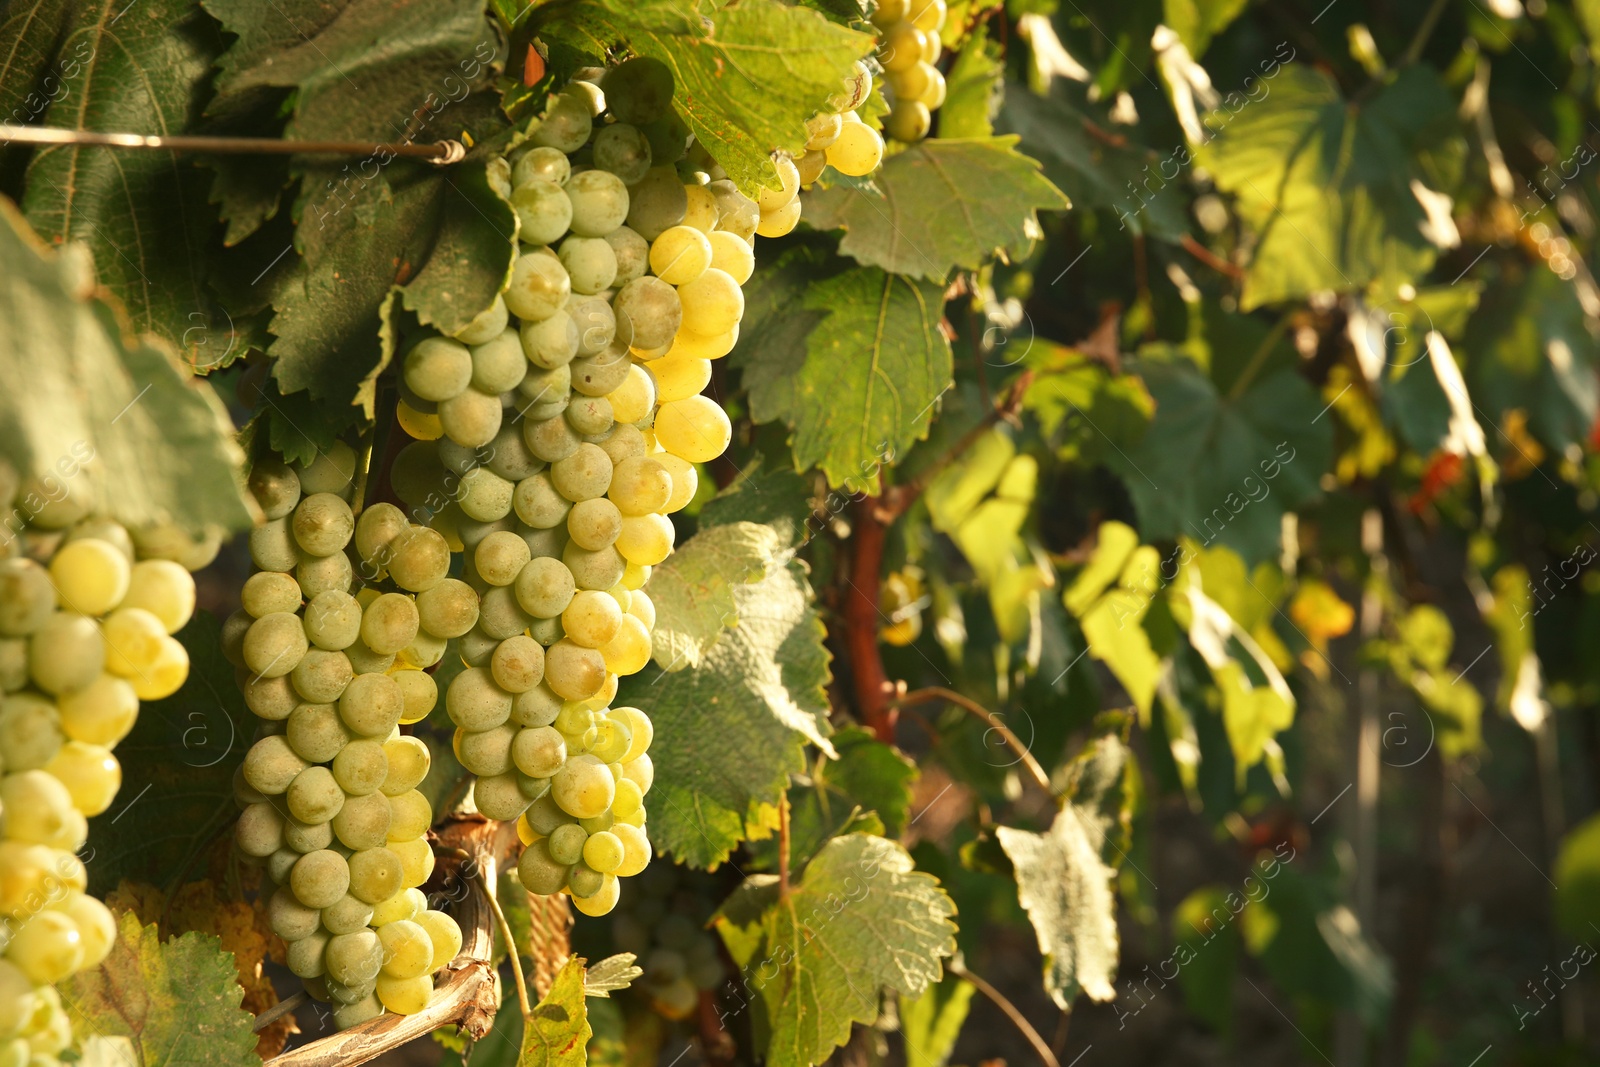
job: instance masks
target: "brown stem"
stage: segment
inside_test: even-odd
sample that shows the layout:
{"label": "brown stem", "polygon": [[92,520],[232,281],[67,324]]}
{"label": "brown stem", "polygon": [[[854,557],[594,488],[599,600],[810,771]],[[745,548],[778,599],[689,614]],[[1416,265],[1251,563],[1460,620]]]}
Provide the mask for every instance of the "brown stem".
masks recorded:
{"label": "brown stem", "polygon": [[879,609],[878,604],[879,578],[887,526],[879,516],[877,499],[866,497],[856,502],[852,556],[842,612],[855,701],[861,721],[882,743],[893,744],[897,714],[887,703],[887,679],[878,646]]}
{"label": "brown stem", "polygon": [[1180,245],[1196,259],[1207,266],[1233,279],[1243,278],[1243,269],[1237,265],[1221,258],[1207,248],[1191,235],[1186,233],[1180,240]]}
{"label": "brown stem", "polygon": [[458,142],[448,140],[430,144],[337,141],[300,141],[275,138],[230,137],[201,135],[159,136],[0,124],[0,144],[14,143],[46,146],[101,147],[203,152],[214,154],[254,154],[371,156],[386,154],[417,159],[442,165],[459,162],[465,155],[464,147]]}
{"label": "brown stem", "polygon": [[506,947],[506,951],[513,973],[521,1012],[525,1020],[532,1017],[532,1007],[520,958],[521,952],[509,923],[497,899],[497,886],[486,881],[483,886],[485,897],[496,921]]}
{"label": "brown stem", "polygon": [[781,795],[779,804],[778,875],[779,897],[780,901],[787,900],[790,894],[791,829],[789,800],[786,792]]}
{"label": "brown stem", "polygon": [[1045,1067],[1060,1067],[1059,1062],[1039,1033],[1027,1020],[1012,1002],[986,981],[960,965],[952,962],[945,965],[949,973],[970,983],[997,1006],[1018,1029],[1033,1048]]}
{"label": "brown stem", "polygon": [[1028,748],[1003,722],[999,717],[971,699],[955,691],[942,687],[934,686],[911,691],[891,702],[891,707],[902,707],[942,700],[959,706],[997,732],[1002,738],[1017,754],[1021,763],[1026,767],[1037,784],[1048,793],[1054,794],[1047,773]]}

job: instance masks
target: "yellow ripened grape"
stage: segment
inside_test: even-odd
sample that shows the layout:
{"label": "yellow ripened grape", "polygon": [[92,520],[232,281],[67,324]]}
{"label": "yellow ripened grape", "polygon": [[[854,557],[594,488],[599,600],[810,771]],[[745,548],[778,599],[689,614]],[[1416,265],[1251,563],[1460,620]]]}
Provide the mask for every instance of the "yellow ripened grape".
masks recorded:
{"label": "yellow ripened grape", "polygon": [[188,676],[190,663],[187,650],[183,644],[174,637],[168,636],[162,642],[160,655],[147,671],[128,680],[141,701],[151,701],[163,699],[174,694],[182,687]]}
{"label": "yellow ripened grape", "polygon": [[71,796],[74,807],[85,816],[99,815],[109,807],[121,784],[121,767],[108,748],[68,740],[44,768],[64,785]]}
{"label": "yellow ripened grape", "polygon": [[[943,106],[947,93],[947,84],[943,74],[935,68],[930,68],[930,79],[927,89],[917,98],[920,103],[933,111]],[[937,40],[937,35],[930,35],[930,40]]]}
{"label": "yellow ripened grape", "polygon": [[109,953],[116,936],[116,920],[108,908],[97,899],[80,893],[71,893],[65,900],[52,905],[53,909],[66,914],[78,928],[85,956],[79,968],[85,970],[96,967],[104,960]]}
{"label": "yellow ripened grape", "polygon": [[803,187],[809,188],[822,174],[827,165],[827,158],[825,150],[812,150],[805,153],[795,161],[800,174]]}
{"label": "yellow ripened grape", "polygon": [[630,562],[642,566],[653,566],[664,561],[674,548],[675,529],[671,521],[660,513],[626,517],[623,521],[621,531],[616,542],[617,551]]}
{"label": "yellow ripened grape", "polygon": [[444,431],[436,413],[421,413],[402,400],[397,405],[396,418],[401,428],[411,437],[417,440],[428,441],[436,440],[442,436]]}
{"label": "yellow ripened grape", "polygon": [[656,457],[636,456],[625,459],[615,466],[608,496],[624,517],[663,511],[672,497],[673,479],[666,466]]}
{"label": "yellow ripened grape", "polygon": [[667,470],[673,481],[673,488],[667,504],[661,510],[666,514],[672,514],[684,508],[694,497],[698,488],[698,472],[691,462],[668,451],[649,457],[658,462]]}
{"label": "yellow ripened grape", "polygon": [[586,915],[596,917],[608,914],[614,909],[620,897],[620,884],[616,876],[606,875],[599,889],[588,897],[573,896],[573,906]]}
{"label": "yellow ripened grape", "polygon": [[126,736],[135,723],[138,710],[138,697],[127,680],[111,674],[104,674],[85,687],[61,696],[58,701],[61,729],[69,739],[111,747]]}
{"label": "yellow ripened grape", "polygon": [[130,585],[131,569],[127,556],[112,544],[94,537],[69,542],[58,549],[49,564],[49,573],[62,604],[81,614],[95,616],[104,614],[122,601]]}
{"label": "yellow ripened grape", "polygon": [[707,187],[696,184],[685,184],[685,191],[687,202],[683,225],[689,226],[707,234],[711,233],[716,225],[719,213],[715,196]]}
{"label": "yellow ripened grape", "polygon": [[552,776],[551,795],[558,806],[569,815],[582,819],[600,815],[609,808],[615,794],[615,782],[606,766],[592,755],[577,755],[569,758],[564,766]]}
{"label": "yellow ripened grape", "polygon": [[622,612],[615,599],[605,593],[589,590],[579,590],[561,616],[566,638],[589,649],[599,649],[615,636],[622,620]]}
{"label": "yellow ripened grape", "polygon": [[423,910],[413,919],[427,934],[433,949],[433,955],[429,969],[430,973],[435,973],[447,966],[460,952],[463,944],[463,935],[457,922],[450,915],[434,910]]}
{"label": "yellow ripened grape", "polygon": [[160,619],[169,634],[175,633],[188,623],[195,609],[196,591],[192,575],[176,562],[163,559],[149,559],[135,563],[131,571],[129,587],[119,606],[140,608],[150,612]]}
{"label": "yellow ripened grape", "polygon": [[715,268],[708,268],[692,281],[679,287],[678,294],[683,311],[683,326],[692,332],[705,336],[721,334],[739,324],[744,311],[745,301],[739,284],[728,272]]}
{"label": "yellow ripened grape", "polygon": [[680,286],[697,278],[711,265],[712,248],[706,233],[689,225],[678,225],[663,231],[651,244],[649,258],[651,270],[660,279],[670,284]]}
{"label": "yellow ripened grape", "polygon": [[[656,612],[652,601],[642,588],[637,587],[632,589],[628,612],[641,620],[648,629],[653,629],[656,618]],[[651,567],[639,568],[643,575],[640,586],[647,582]]]}
{"label": "yellow ripened grape", "polygon": [[623,676],[635,674],[646,666],[652,653],[651,634],[639,619],[631,615],[625,615],[616,634],[601,650],[607,668],[612,674]]}
{"label": "yellow ripened grape", "polygon": [[391,841],[388,848],[400,858],[402,869],[402,884],[408,888],[420,886],[426,882],[434,869],[435,859],[428,842],[421,837],[406,841]]}
{"label": "yellow ripened grape", "polygon": [[946,19],[947,7],[945,0],[910,0],[906,16],[918,29],[931,34],[942,27]]}
{"label": "yellow ripened grape", "polygon": [[403,918],[379,926],[377,932],[385,954],[381,973],[400,979],[410,978],[430,973],[433,956],[433,947],[427,931],[416,923]]}
{"label": "yellow ripened grape", "polygon": [[610,403],[615,422],[619,424],[630,424],[639,422],[647,417],[657,402],[656,388],[650,373],[637,364],[629,367],[624,381],[605,397]]}
{"label": "yellow ripened grape", "polygon": [[919,61],[916,65],[890,76],[890,82],[896,100],[917,100],[926,92],[932,81],[930,74],[934,69],[930,64]]}
{"label": "yellow ripened grape", "polygon": [[610,715],[614,718],[621,718],[629,728],[631,740],[627,753],[621,758],[621,762],[627,763],[638,758],[646,753],[653,738],[653,724],[647,715],[639,709],[625,706],[612,709]]}
{"label": "yellow ripened grape", "polygon": [[39,629],[30,636],[28,648],[28,669],[36,687],[48,693],[57,695],[83,688],[99,677],[106,665],[106,644],[100,629],[92,619],[64,612],[57,612],[49,617]]}
{"label": "yellow ripened grape", "polygon": [[403,708],[400,724],[418,723],[429,715],[437,703],[437,686],[431,675],[421,670],[403,669],[391,671],[390,676],[400,688],[402,694]]}
{"label": "yellow ripened grape", "polygon": [[72,829],[74,799],[66,786],[44,768],[7,775],[0,779],[0,832],[7,839],[55,847],[64,843],[63,839]]}
{"label": "yellow ripened grape", "polygon": [[589,836],[583,847],[583,861],[595,870],[603,874],[613,873],[623,862],[625,853],[623,844],[617,836],[607,831],[602,831]]}
{"label": "yellow ripened grape", "polygon": [[121,608],[106,617],[100,625],[106,644],[106,667],[109,672],[127,678],[135,678],[150,671],[161,654],[162,644],[168,635],[160,620],[146,610],[135,608]]}
{"label": "yellow ripened grape", "polygon": [[929,108],[915,99],[899,99],[894,104],[886,120],[885,129],[889,136],[896,140],[909,143],[921,140],[926,137],[931,126],[931,115]]}
{"label": "yellow ripened grape", "polygon": [[[650,364],[650,373],[656,381],[656,400],[660,403],[669,403],[698,394],[710,384],[710,361],[670,353]],[[738,237],[732,238],[741,244]]]}
{"label": "yellow ripened grape", "polygon": [[773,157],[773,163],[782,186],[777,189],[765,187],[759,188],[756,199],[759,209],[764,213],[777,210],[795,201],[799,191],[800,183],[798,171],[793,161],[786,156],[780,154]]}
{"label": "yellow ripened grape", "polygon": [[805,147],[807,151],[823,151],[839,137],[842,126],[842,116],[834,112],[821,112],[808,121],[806,125],[808,137]]}
{"label": "yellow ripened grape", "polygon": [[667,453],[693,463],[707,462],[721,455],[731,440],[731,424],[725,412],[710,397],[694,396],[664,405],[658,410],[654,426],[657,441]]}
{"label": "yellow ripened grape", "polygon": [[800,201],[796,199],[783,207],[762,213],[756,231],[761,236],[771,238],[781,237],[792,231],[800,220],[802,206]]}
{"label": "yellow ripened grape", "polygon": [[20,925],[12,936],[7,951],[7,958],[37,985],[48,986],[63,981],[82,967],[85,956],[85,948],[80,931],[70,916],[59,911],[45,910],[34,914]]}
{"label": "yellow ripened grape", "polygon": [[723,357],[731,351],[737,342],[740,330],[736,324],[732,329],[719,334],[704,336],[684,330],[680,330],[667,352],[662,355],[666,357],[699,358],[713,360]]}
{"label": "yellow ripened grape", "polygon": [[572,640],[563,638],[548,648],[546,653],[545,684],[557,695],[566,700],[586,700],[598,693],[606,682],[607,674],[603,657],[597,649],[587,648]]}
{"label": "yellow ripened grape", "polygon": [[878,57],[885,70],[891,74],[906,70],[920,62],[923,49],[924,33],[909,21],[902,21],[888,28],[884,34],[878,52]]}
{"label": "yellow ripened grape", "polygon": [[716,231],[709,236],[712,253],[711,266],[723,271],[731,276],[736,283],[742,286],[752,276],[754,268],[754,255],[750,244],[740,237],[725,231]]}
{"label": "yellow ripened grape", "polygon": [[640,810],[643,805],[643,797],[637,784],[628,779],[624,778],[617,783],[616,796],[613,801],[612,812],[619,819],[624,819],[631,816]]}
{"label": "yellow ripened grape", "polygon": [[645,832],[638,827],[625,823],[618,823],[613,825],[611,832],[622,842],[625,857],[613,873],[618,877],[634,877],[645,869],[652,857],[652,848]]}
{"label": "yellow ripened grape", "polygon": [[375,993],[384,1008],[401,1015],[416,1014],[426,1008],[433,994],[432,978],[428,974],[402,979],[383,974],[376,979]]}

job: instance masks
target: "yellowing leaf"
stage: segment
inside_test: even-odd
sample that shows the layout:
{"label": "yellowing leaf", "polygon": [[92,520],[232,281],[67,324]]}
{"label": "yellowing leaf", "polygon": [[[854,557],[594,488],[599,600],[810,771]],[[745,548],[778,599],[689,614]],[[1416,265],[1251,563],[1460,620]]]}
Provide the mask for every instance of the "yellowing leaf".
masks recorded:
{"label": "yellowing leaf", "polygon": [[[549,992],[534,1009],[530,1021],[524,1028],[518,1067],[583,1067],[586,1063],[586,1047],[592,1033],[587,1017],[584,989],[584,961],[574,956],[561,968]],[[501,1010],[514,1010],[513,1005],[503,1005]]]}

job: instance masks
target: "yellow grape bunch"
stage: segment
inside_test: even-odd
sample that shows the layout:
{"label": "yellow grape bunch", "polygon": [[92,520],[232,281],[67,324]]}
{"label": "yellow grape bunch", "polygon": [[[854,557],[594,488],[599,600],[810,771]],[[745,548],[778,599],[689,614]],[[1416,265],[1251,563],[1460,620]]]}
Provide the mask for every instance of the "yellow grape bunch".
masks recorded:
{"label": "yellow grape bunch", "polygon": [[220,539],[194,540],[173,527],[134,531],[93,513],[93,493],[85,476],[49,486],[19,480],[0,463],[0,509],[8,518],[0,537],[0,715],[0,1066],[53,1067],[72,1040],[71,1024],[54,985],[104,960],[114,942],[116,926],[106,906],[86,894],[87,872],[76,853],[87,841],[87,820],[109,809],[121,785],[121,770],[112,750],[133,729],[141,703],[175,694],[189,674],[188,654],[174,634],[190,620],[197,592],[188,568],[202,567],[215,556]]}
{"label": "yellow grape bunch", "polygon": [[655,608],[645,583],[674,547],[672,515],[696,496],[700,465],[721,456],[731,438],[731,421],[706,390],[715,361],[737,342],[755,236],[787,233],[799,218],[798,179],[792,160],[778,160],[784,187],[749,199],[699,150],[672,111],[673,77],[659,61],[637,58],[578,79],[557,95],[490,175],[516,211],[520,246],[506,290],[464,330],[417,339],[403,354],[398,423],[415,439],[397,455],[391,479],[397,495],[463,554],[462,578],[480,597],[479,617],[456,645],[465,668],[451,680],[444,698],[461,764],[477,776],[473,800],[485,816],[516,823],[524,846],[518,873],[529,892],[568,895],[585,914],[605,915],[619,900],[619,879],[641,873],[651,858],[644,801],[653,781],[651,720],[637,708],[613,706],[619,678],[642,670],[651,657]]}
{"label": "yellow grape bunch", "polygon": [[881,0],[871,19],[881,32],[878,57],[886,73],[891,109],[885,121],[885,130],[892,139],[905,143],[915,143],[925,138],[930,131],[933,113],[943,104],[946,94],[945,79],[936,65],[942,50],[940,34],[946,19],[946,0]]}
{"label": "yellow grape bunch", "polygon": [[268,521],[249,536],[255,571],[241,591],[242,608],[224,624],[223,646],[260,727],[235,779],[235,797],[242,810],[234,834],[240,853],[263,866],[275,888],[263,898],[271,929],[287,943],[287,963],[313,997],[329,1004],[341,1029],[390,1012],[412,1015],[428,1005],[433,976],[459,955],[463,934],[449,914],[429,909],[421,888],[435,865],[426,834],[433,820],[430,804],[418,789],[431,764],[427,744],[399,728],[424,719],[437,703],[437,688],[427,670],[442,659],[447,641],[464,633],[478,621],[478,598],[464,582],[448,577],[452,554],[441,533],[409,521],[393,504],[374,504],[356,516],[348,500],[356,457],[343,445],[298,470],[269,457],[255,463],[249,484]]}
{"label": "yellow grape bunch", "polygon": [[807,122],[808,140],[803,154],[794,161],[800,186],[809,188],[829,165],[842,174],[855,177],[867,176],[879,167],[884,153],[884,144],[880,133],[860,119],[856,111],[870,96],[873,85],[872,73],[864,62],[858,60],[850,77],[846,79],[843,90],[831,100],[829,109],[820,112]]}

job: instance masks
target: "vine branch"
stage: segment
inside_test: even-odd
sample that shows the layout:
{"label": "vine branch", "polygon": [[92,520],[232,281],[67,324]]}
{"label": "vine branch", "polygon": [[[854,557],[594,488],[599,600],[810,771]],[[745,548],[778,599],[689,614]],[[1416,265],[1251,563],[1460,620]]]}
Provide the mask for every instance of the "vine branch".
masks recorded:
{"label": "vine branch", "polygon": [[911,691],[891,702],[891,706],[904,707],[937,701],[945,701],[960,707],[996,731],[1017,754],[1021,763],[1025,766],[1037,784],[1048,793],[1054,794],[1047,773],[1025,744],[1004,723],[997,715],[960,693],[943,687],[935,686]]}
{"label": "vine branch", "polygon": [[779,901],[787,900],[790,895],[791,833],[790,807],[786,791],[780,797],[779,807],[778,872]]}
{"label": "vine branch", "polygon": [[957,963],[951,962],[945,966],[949,973],[970,983],[1001,1010],[1029,1042],[1045,1067],[1060,1067],[1059,1061],[1038,1032],[1012,1002],[986,981]]}

